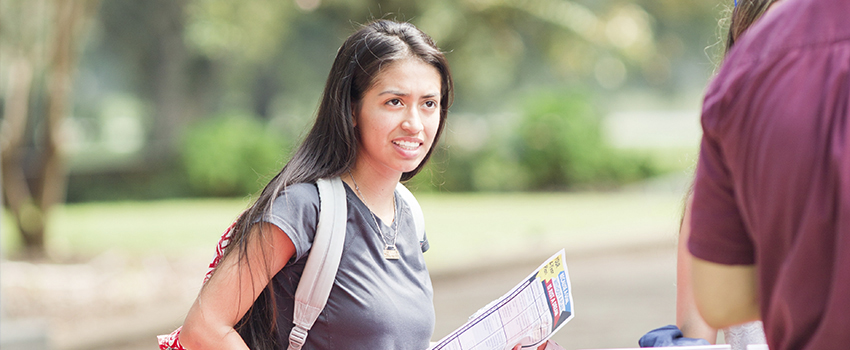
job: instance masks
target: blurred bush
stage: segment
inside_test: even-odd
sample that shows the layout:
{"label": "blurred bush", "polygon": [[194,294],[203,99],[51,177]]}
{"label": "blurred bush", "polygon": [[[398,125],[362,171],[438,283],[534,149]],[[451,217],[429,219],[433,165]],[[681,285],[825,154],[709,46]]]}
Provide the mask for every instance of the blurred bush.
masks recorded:
{"label": "blurred bush", "polygon": [[614,149],[602,140],[601,117],[588,96],[577,92],[544,92],[530,95],[524,102],[522,115],[517,134],[518,141],[517,148],[519,163],[529,177],[528,184],[534,190],[614,187],[632,181],[656,175],[661,171],[651,161],[649,157],[635,152],[625,152]]}
{"label": "blurred bush", "polygon": [[284,164],[284,156],[288,155],[287,143],[282,133],[275,133],[257,118],[249,114],[241,113],[228,113],[207,119],[189,127],[185,134],[182,146],[182,159],[190,186],[198,195],[209,196],[236,196],[258,192]]}
{"label": "blurred bush", "polygon": [[449,131],[433,155],[431,162],[409,185],[415,190],[468,191],[490,191],[610,189],[660,174],[663,169],[648,155],[635,150],[615,149],[603,139],[601,116],[589,95],[574,91],[560,92],[556,91],[536,91],[520,100],[517,114],[510,116],[480,116],[458,115],[450,117]]}

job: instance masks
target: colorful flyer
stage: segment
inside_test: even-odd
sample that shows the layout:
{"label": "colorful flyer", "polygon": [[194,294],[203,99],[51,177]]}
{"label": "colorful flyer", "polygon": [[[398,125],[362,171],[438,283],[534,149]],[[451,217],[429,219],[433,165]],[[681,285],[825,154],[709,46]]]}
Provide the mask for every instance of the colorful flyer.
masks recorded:
{"label": "colorful flyer", "polygon": [[522,348],[534,348],[546,341],[570,320],[574,317],[573,303],[569,275],[563,249],[550,258],[521,282],[507,293],[478,311],[465,324],[436,343],[431,350],[496,350],[511,349],[517,344],[522,344]]}

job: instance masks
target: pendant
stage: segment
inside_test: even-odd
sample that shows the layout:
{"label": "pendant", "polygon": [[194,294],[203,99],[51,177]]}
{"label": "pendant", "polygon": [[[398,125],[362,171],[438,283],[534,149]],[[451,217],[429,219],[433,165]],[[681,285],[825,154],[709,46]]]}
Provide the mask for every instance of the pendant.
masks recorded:
{"label": "pendant", "polygon": [[400,259],[400,255],[398,251],[395,247],[391,246],[387,246],[383,252],[385,259],[390,260],[396,260]]}

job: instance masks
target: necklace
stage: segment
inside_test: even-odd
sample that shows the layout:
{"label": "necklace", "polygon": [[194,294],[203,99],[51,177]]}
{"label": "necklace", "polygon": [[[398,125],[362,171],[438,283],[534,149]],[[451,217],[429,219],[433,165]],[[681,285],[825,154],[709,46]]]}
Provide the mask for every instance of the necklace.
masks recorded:
{"label": "necklace", "polygon": [[400,255],[396,247],[396,240],[398,233],[398,219],[396,216],[396,207],[395,196],[393,193],[393,216],[394,218],[392,226],[392,235],[388,240],[383,231],[382,231],[375,215],[369,207],[359,187],[350,170],[348,170],[349,175],[353,183],[356,191],[369,211],[376,228],[382,239],[385,245],[385,248],[383,252],[384,258],[388,260],[396,260],[400,258]]}

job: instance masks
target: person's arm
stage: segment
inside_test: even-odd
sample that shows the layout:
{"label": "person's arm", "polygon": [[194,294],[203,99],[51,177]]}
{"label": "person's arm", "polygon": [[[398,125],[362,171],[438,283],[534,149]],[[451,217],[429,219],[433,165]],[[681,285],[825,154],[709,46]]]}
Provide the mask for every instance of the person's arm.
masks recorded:
{"label": "person's arm", "polygon": [[717,96],[706,97],[702,120],[704,130],[695,178],[690,227],[691,231],[687,246],[691,255],[691,280],[695,303],[703,319],[709,326],[720,329],[745,322],[759,319],[757,284],[755,265],[755,245],[747,230],[737,199],[733,176],[729,167],[719,140],[713,130],[721,113]]}
{"label": "person's arm", "polygon": [[691,273],[690,268],[692,256],[687,248],[687,241],[690,235],[690,212],[693,196],[689,195],[685,207],[678,240],[676,290],[677,294],[676,303],[676,325],[681,331],[684,337],[705,339],[712,344],[716,344],[717,329],[711,327],[703,320],[698,311],[694,300],[693,291],[691,284]]}
{"label": "person's arm", "polygon": [[759,319],[759,310],[756,283],[755,265],[727,265],[715,263],[692,257],[691,271],[695,303],[702,317],[708,325],[719,329]]}
{"label": "person's arm", "polygon": [[275,225],[265,223],[254,225],[252,231],[259,230],[261,224],[264,231],[263,239],[258,239],[260,235],[252,233],[248,242],[247,258],[239,262],[239,254],[230,254],[216,267],[216,271],[202,289],[186,318],[180,336],[180,341],[186,349],[249,349],[234,328],[236,324],[246,313],[274,275],[278,272],[295,253],[295,248],[289,237]]}

